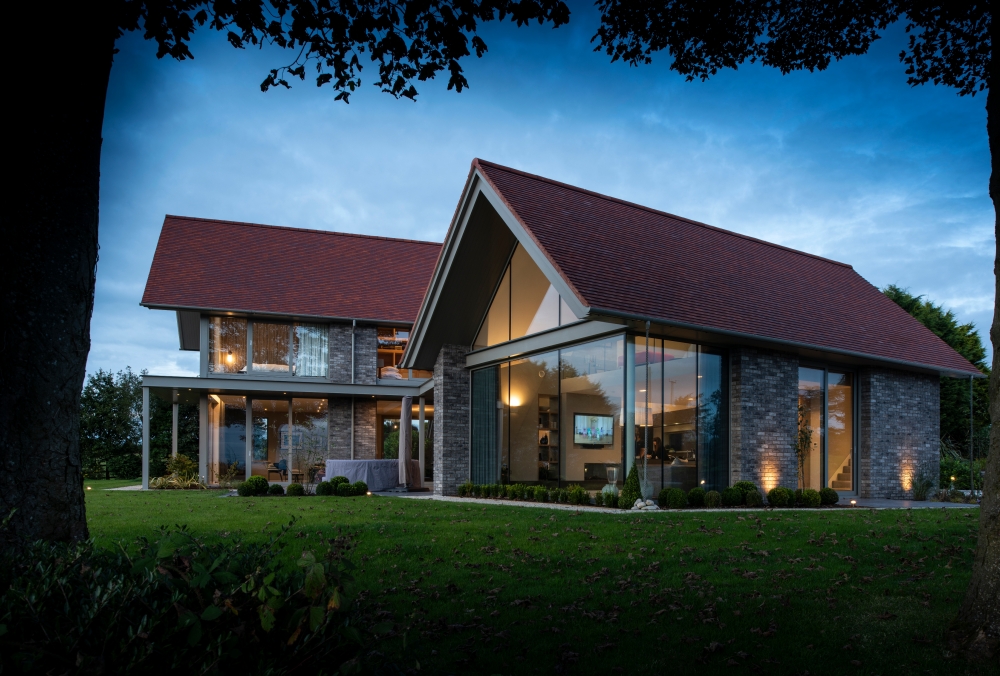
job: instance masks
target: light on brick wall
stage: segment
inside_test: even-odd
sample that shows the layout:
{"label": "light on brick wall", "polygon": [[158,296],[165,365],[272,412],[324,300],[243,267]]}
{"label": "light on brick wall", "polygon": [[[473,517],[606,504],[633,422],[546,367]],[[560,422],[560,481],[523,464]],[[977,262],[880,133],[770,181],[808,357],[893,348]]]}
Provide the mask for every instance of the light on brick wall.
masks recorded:
{"label": "light on brick wall", "polygon": [[765,457],[762,462],[761,469],[761,481],[763,490],[765,494],[778,485],[780,478],[780,470],[776,462],[773,458]]}
{"label": "light on brick wall", "polygon": [[905,491],[911,490],[914,476],[913,456],[908,452],[904,452],[904,456],[901,461],[900,466],[900,472],[899,476],[902,489]]}

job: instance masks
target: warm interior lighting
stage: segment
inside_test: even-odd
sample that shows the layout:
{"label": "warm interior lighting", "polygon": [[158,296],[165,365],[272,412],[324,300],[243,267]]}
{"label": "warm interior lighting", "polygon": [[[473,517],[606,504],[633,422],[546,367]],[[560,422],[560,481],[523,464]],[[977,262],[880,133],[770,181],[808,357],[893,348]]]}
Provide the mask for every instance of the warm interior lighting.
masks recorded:
{"label": "warm interior lighting", "polygon": [[228,364],[233,364],[234,360],[234,356],[231,350],[229,350],[226,357],[226,360]]}
{"label": "warm interior lighting", "polygon": [[522,402],[520,398],[516,396],[511,396],[510,399],[510,406],[515,407],[516,407],[520,406]]}

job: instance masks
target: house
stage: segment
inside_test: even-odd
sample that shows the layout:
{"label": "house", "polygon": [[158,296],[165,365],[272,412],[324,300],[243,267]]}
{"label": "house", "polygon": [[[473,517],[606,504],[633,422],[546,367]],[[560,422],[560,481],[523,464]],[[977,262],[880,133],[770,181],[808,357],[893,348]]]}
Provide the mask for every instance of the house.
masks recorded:
{"label": "house", "polygon": [[[936,480],[939,439],[939,377],[981,378],[977,369],[857,274],[850,266],[480,160],[475,159],[443,245],[167,217],[142,304],[177,311],[181,348],[202,350],[200,378],[145,377],[144,392],[201,401],[204,475],[214,482],[228,459],[244,453],[246,474],[268,470],[279,448],[313,444],[329,457],[378,458],[380,424],[398,414],[400,395],[416,396],[433,429],[419,456],[437,494],[453,494],[462,482],[580,484],[592,490],[623,477],[639,461],[657,487],[720,489],[745,478],[763,487],[828,487],[859,497],[907,497],[918,473]],[[258,400],[274,406],[292,441],[272,440],[273,414],[258,411]],[[381,358],[377,339],[392,330],[401,350]],[[261,330],[276,318],[288,329]]]}
{"label": "house", "polygon": [[326,459],[360,459],[381,457],[386,435],[399,428],[402,397],[414,397],[413,419],[429,431],[433,416],[430,371],[399,367],[412,324],[441,246],[434,243],[182,217],[166,216],[142,299],[144,307],[176,312],[180,349],[200,352],[199,377],[144,376],[143,485],[148,486],[148,395],[158,396],[175,404],[183,403],[200,405],[199,473],[211,485],[223,479],[259,475],[276,482],[311,482]]}

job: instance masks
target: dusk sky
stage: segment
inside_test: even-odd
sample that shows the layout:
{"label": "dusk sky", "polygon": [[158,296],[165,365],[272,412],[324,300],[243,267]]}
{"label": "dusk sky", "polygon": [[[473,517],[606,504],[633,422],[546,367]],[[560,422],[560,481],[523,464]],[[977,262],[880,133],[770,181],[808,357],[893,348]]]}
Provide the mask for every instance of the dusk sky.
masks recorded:
{"label": "dusk sky", "polygon": [[[951,308],[962,322],[974,322],[986,343],[993,305],[994,214],[988,191],[990,164],[985,124],[985,96],[959,98],[953,88],[908,86],[898,56],[905,36],[898,26],[867,55],[836,63],[826,72],[790,74],[749,65],[702,82],[684,82],[663,54],[650,66],[631,68],[592,51],[590,42],[599,18],[588,5],[574,6],[570,24],[559,29],[493,24],[482,31],[490,52],[463,62],[471,87],[460,94],[446,90],[447,78],[418,84],[419,101],[397,100],[371,86],[376,66],[364,61],[363,85],[348,105],[334,101],[332,90],[297,81],[291,90],[259,91],[268,69],[287,63],[292,54],[275,49],[236,51],[218,33],[202,28],[192,45],[193,61],[156,60],[155,46],[133,33],[122,38],[110,81],[102,157],[100,258],[88,370],[131,368],[157,374],[197,375],[197,353],[179,352],[175,314],[138,306],[165,213],[437,241],[442,241],[474,156],[847,263],[878,288],[893,282]],[[669,274],[670,261],[685,254],[652,243],[642,252],[652,274]],[[219,242],[218,257],[242,255]]]}

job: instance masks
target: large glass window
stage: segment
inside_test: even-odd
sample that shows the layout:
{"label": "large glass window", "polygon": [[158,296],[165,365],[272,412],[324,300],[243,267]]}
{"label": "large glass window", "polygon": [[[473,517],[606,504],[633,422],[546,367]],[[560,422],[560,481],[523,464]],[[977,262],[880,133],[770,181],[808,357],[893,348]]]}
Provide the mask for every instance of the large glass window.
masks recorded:
{"label": "large glass window", "polygon": [[853,374],[818,368],[799,367],[798,432],[796,447],[799,471],[798,487],[818,489],[825,486],[840,491],[851,492],[855,490],[853,461],[854,445]]}
{"label": "large glass window", "polygon": [[208,349],[209,353],[208,368],[209,373],[246,373],[247,319],[228,317],[210,317],[209,322],[209,342]]}
{"label": "large glass window", "polygon": [[824,424],[824,371],[820,369],[799,367],[798,403],[798,433],[796,441],[796,449],[798,468],[798,487],[803,488],[812,488],[817,490],[822,487],[822,455]]}
{"label": "large glass window", "polygon": [[252,399],[253,442],[252,455],[252,474],[263,476],[270,481],[286,482],[291,481],[302,482],[301,470],[296,474],[293,470],[290,448],[291,441],[290,434],[289,400]]}
{"label": "large glass window", "polygon": [[242,396],[218,395],[209,395],[207,459],[208,483],[217,484],[224,479],[235,481],[245,479],[247,446],[246,433],[246,398]]}
{"label": "large glass window", "polygon": [[577,321],[571,310],[524,248],[517,244],[474,343],[474,348],[481,348],[512,340]]}
{"label": "large glass window", "polygon": [[620,483],[625,479],[621,470],[622,450],[624,394],[624,337],[618,336],[571,347],[560,351],[560,388],[561,392],[560,413],[564,435],[565,459],[562,475],[563,482],[578,483],[589,489],[600,489],[611,480]]}
{"label": "large glass window", "polygon": [[560,465],[558,411],[559,398],[558,355],[555,351],[509,363],[509,394],[507,400],[509,406],[508,443],[506,461],[511,483],[558,481]]}
{"label": "large glass window", "polygon": [[318,325],[295,325],[294,330],[294,352],[295,356],[294,371],[295,376],[312,377],[326,377],[328,373],[329,356],[328,351],[328,331],[326,326]]}
{"label": "large glass window", "polygon": [[290,343],[291,333],[289,324],[255,322],[252,327],[252,369],[257,372],[274,373],[290,373]]}
{"label": "large glass window", "polygon": [[697,455],[699,484],[711,489],[718,490],[729,485],[728,410],[727,389],[724,378],[725,361],[722,354],[700,347],[698,358],[698,416]]}
{"label": "large glass window", "polygon": [[326,399],[318,399],[294,398],[292,402],[292,423],[291,442],[292,474],[301,473],[308,483],[315,483],[315,476],[325,470],[325,461],[328,456],[328,403]]}

